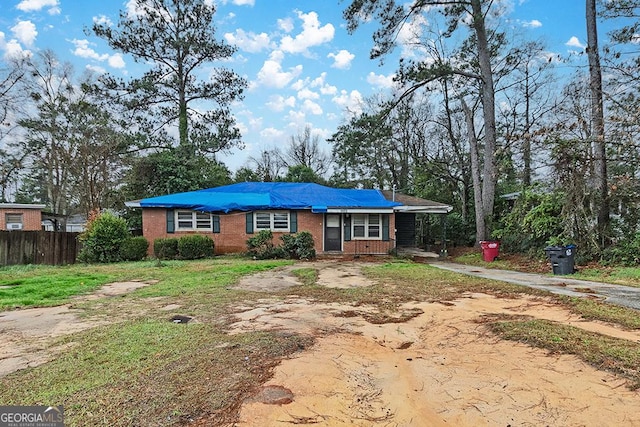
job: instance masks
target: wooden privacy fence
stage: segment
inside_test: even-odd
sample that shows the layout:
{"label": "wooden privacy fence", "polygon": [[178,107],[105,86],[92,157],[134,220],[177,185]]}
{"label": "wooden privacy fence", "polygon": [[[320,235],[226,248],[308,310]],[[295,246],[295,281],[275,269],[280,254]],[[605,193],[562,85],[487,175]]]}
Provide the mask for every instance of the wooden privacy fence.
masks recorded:
{"label": "wooden privacy fence", "polygon": [[75,263],[80,247],[78,236],[81,233],[67,232],[39,231],[0,231],[0,265],[33,264],[41,264],[58,265]]}

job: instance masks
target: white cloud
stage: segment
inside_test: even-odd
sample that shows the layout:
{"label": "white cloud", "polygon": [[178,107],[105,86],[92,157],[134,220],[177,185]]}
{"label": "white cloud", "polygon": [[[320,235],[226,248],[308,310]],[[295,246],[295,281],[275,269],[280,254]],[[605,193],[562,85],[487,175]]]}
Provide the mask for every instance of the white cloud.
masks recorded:
{"label": "white cloud", "polygon": [[585,49],[586,47],[586,45],[582,44],[576,36],[572,36],[565,44],[566,46],[571,47],[576,47],[581,49]]}
{"label": "white cloud", "polygon": [[309,85],[311,87],[319,87],[320,93],[323,95],[335,95],[337,92],[337,87],[330,85],[325,82],[327,74],[326,72],[322,72],[320,76],[314,79]]}
{"label": "white cloud", "polygon": [[24,50],[18,41],[14,39],[7,41],[4,33],[0,31],[0,51],[4,51],[3,59],[14,59],[27,58],[32,56],[32,52],[29,50]]}
{"label": "white cloud", "polygon": [[224,34],[224,37],[227,42],[238,47],[246,52],[255,53],[259,52],[264,49],[268,48],[270,44],[270,37],[265,33],[256,34],[248,31],[248,33],[241,29],[237,29],[235,33],[228,33]]}
{"label": "white cloud", "polygon": [[394,87],[395,83],[393,79],[395,75],[391,74],[386,76],[381,74],[376,74],[373,72],[369,72],[366,79],[369,84],[376,87],[385,88],[390,88]]}
{"label": "white cloud", "polygon": [[269,109],[275,112],[281,112],[287,107],[291,108],[295,107],[296,99],[292,96],[285,98],[280,95],[272,96],[266,104]]}
{"label": "white cloud", "polygon": [[537,28],[542,27],[542,23],[539,21],[534,19],[528,22],[522,22],[523,27],[528,28]]}
{"label": "white cloud", "polygon": [[273,51],[268,60],[264,62],[263,66],[257,76],[258,83],[270,87],[283,88],[299,75],[300,75],[303,69],[302,65],[298,65],[289,69],[289,71],[283,71],[282,67],[280,63],[284,57],[281,51]]}
{"label": "white cloud", "polygon": [[337,88],[338,87],[327,84],[324,84],[320,89],[320,93],[323,95],[335,95],[337,92]]}
{"label": "white cloud", "polygon": [[297,95],[298,99],[318,99],[321,97],[318,93],[311,90],[307,88],[302,88],[298,93]]}
{"label": "white cloud", "polygon": [[103,25],[110,26],[114,25],[113,24],[113,23],[110,19],[110,18],[105,15],[100,15],[96,17],[91,18],[95,24]]}
{"label": "white cloud", "polygon": [[398,33],[397,40],[398,44],[402,46],[402,55],[406,57],[414,57],[419,51],[423,50],[421,42],[421,38],[423,31],[423,27],[426,26],[428,22],[425,17],[421,15],[417,15],[416,17],[405,25],[403,25]]}
{"label": "white cloud", "polygon": [[108,59],[110,55],[106,54],[100,55],[94,50],[90,47],[90,42],[85,39],[80,40],[74,39],[70,41],[75,47],[73,54],[78,57],[94,59],[99,61],[103,61]]}
{"label": "white cloud", "polygon": [[318,104],[314,102],[309,99],[307,99],[303,102],[302,109],[302,110],[310,113],[314,115],[321,115],[323,112],[322,108]]}
{"label": "white cloud", "polygon": [[309,48],[323,44],[332,40],[334,36],[335,30],[332,24],[327,24],[321,27],[316,12],[311,12],[307,14],[298,11],[298,16],[303,22],[303,31],[294,38],[290,36],[286,36],[282,38],[280,48],[283,52],[292,53],[307,53]]}
{"label": "white cloud", "polygon": [[349,69],[352,61],[356,56],[347,50],[342,49],[336,54],[330,53],[326,56],[329,58],[333,58],[334,62],[332,65],[333,68],[344,69]]}
{"label": "white cloud", "polygon": [[86,69],[91,71],[97,74],[104,74],[106,73],[106,69],[100,66],[92,65],[88,65],[87,64]]}
{"label": "white cloud", "polygon": [[[53,14],[59,13],[59,7],[58,9],[59,1],[57,0],[23,0],[15,7],[19,10],[25,12],[29,12],[38,11],[46,7],[50,7],[51,8],[49,12]],[[51,11],[51,10],[58,11],[53,13]]]}
{"label": "white cloud", "polygon": [[308,78],[303,80],[301,79],[298,80],[291,85],[291,88],[296,91],[300,91],[301,90],[309,83],[309,79]]}
{"label": "white cloud", "polygon": [[285,136],[283,131],[272,127],[271,127],[263,129],[260,133],[260,136],[264,139],[271,141],[280,140]]}
{"label": "white cloud", "polygon": [[109,57],[108,61],[107,61],[110,66],[114,68],[121,69],[125,67],[125,62],[121,54],[117,53],[110,56]]}
{"label": "white cloud", "polygon": [[9,59],[27,58],[32,56],[32,52],[28,50],[23,49],[17,40],[13,39],[9,41],[4,45],[4,52],[5,50],[4,58]]}
{"label": "white cloud", "polygon": [[294,27],[293,20],[290,18],[286,18],[284,19],[278,19],[277,22],[278,28],[288,33],[292,31]]}
{"label": "white cloud", "polygon": [[91,59],[102,62],[106,61],[111,67],[120,69],[125,67],[125,63],[121,54],[117,53],[112,55],[106,54],[98,54],[93,48],[89,47],[94,44],[85,39],[80,40],[76,39],[71,40],[71,42],[75,47],[73,54],[78,57]]}
{"label": "white cloud", "polygon": [[353,115],[357,115],[362,112],[363,98],[360,92],[356,90],[352,90],[351,92],[347,92],[346,90],[342,90],[339,95],[335,96],[332,100],[335,104]]}
{"label": "white cloud", "polygon": [[[230,3],[231,3],[237,6],[254,6],[255,2],[255,0],[222,0],[222,4],[224,5]],[[211,1],[211,3],[215,3],[213,2]]]}
{"label": "white cloud", "polygon": [[306,117],[305,112],[301,111],[290,110],[288,114],[287,113],[287,118],[289,121],[288,127],[293,128],[303,128],[306,123],[305,124]]}
{"label": "white cloud", "polygon": [[34,24],[30,21],[19,21],[16,25],[11,28],[12,33],[16,39],[25,45],[32,46],[35,40],[38,33]]}

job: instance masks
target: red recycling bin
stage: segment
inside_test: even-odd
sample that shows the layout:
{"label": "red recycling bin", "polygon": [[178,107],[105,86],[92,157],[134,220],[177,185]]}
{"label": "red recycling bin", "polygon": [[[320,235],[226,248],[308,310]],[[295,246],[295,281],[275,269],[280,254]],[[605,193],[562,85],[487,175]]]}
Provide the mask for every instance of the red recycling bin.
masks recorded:
{"label": "red recycling bin", "polygon": [[483,260],[487,262],[492,262],[498,258],[499,252],[500,243],[497,241],[479,241],[482,251]]}

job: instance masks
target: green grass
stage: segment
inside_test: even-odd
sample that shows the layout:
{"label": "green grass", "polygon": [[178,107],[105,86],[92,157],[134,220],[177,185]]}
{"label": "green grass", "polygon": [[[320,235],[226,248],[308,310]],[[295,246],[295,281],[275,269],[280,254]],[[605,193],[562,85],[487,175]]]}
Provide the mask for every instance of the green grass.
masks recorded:
{"label": "green grass", "polygon": [[208,287],[213,284],[222,287],[232,284],[242,275],[265,270],[292,263],[288,261],[258,261],[239,259],[215,258],[215,259],[195,261],[165,261],[158,267],[156,261],[87,265],[79,264],[61,267],[51,266],[32,266],[6,267],[0,269],[0,310],[7,309],[50,306],[60,305],[69,302],[73,296],[91,293],[101,286],[110,282],[134,280],[145,281],[160,281],[156,285],[140,290],[140,296],[178,296],[202,291],[206,292]]}
{"label": "green grass", "polygon": [[619,284],[627,286],[640,287],[640,268],[630,267],[590,267],[588,268],[580,268],[577,274],[573,275],[573,278],[608,283]]}
{"label": "green grass", "polygon": [[314,268],[300,268],[292,270],[292,274],[297,277],[300,282],[304,285],[315,285],[318,279],[319,275],[318,270]]}
{"label": "green grass", "polygon": [[87,269],[83,271],[72,267],[54,269],[49,267],[41,269],[4,269],[0,271],[0,310],[39,306],[54,306],[68,302],[71,297],[91,292],[112,279],[111,275],[91,272]]}

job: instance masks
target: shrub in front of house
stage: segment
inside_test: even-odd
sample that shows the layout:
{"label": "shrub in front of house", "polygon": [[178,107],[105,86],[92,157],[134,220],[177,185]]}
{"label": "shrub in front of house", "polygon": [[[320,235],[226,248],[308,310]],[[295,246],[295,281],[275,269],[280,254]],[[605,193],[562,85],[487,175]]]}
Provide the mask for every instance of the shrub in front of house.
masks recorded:
{"label": "shrub in front of house", "polygon": [[124,242],[131,237],[125,220],[109,212],[95,214],[87,224],[87,228],[79,237],[82,244],[82,249],[77,259],[84,262],[98,262],[105,263],[121,261],[120,249]]}
{"label": "shrub in front of house", "polygon": [[263,230],[247,240],[247,255],[257,259],[289,258],[296,259],[310,259],[315,258],[315,252],[313,238],[310,232],[302,232],[295,234],[285,234],[281,236],[283,244],[279,246],[274,245],[273,240],[273,233],[269,230]]}
{"label": "shrub in front of house", "polygon": [[160,260],[169,260],[176,259],[178,254],[178,238],[159,238],[154,240],[154,244],[153,248],[155,257]]}
{"label": "shrub in front of house", "polygon": [[247,245],[247,255],[257,259],[263,259],[280,258],[283,256],[273,242],[273,233],[269,230],[262,230],[254,236],[248,239],[246,243]]}
{"label": "shrub in front of house", "polygon": [[135,237],[131,237],[124,241],[120,249],[120,255],[122,260],[127,261],[139,261],[144,259],[147,255],[149,243],[143,236],[139,236]]}
{"label": "shrub in front of house", "polygon": [[281,239],[283,242],[282,249],[287,257],[295,259],[312,259],[316,257],[316,252],[314,246],[313,236],[308,231],[303,231],[299,233],[291,235],[282,235]]}
{"label": "shrub in front of house", "polygon": [[180,258],[189,260],[214,257],[214,247],[215,245],[213,239],[207,236],[196,234],[191,235],[186,235],[181,237],[178,241],[178,253]]}

